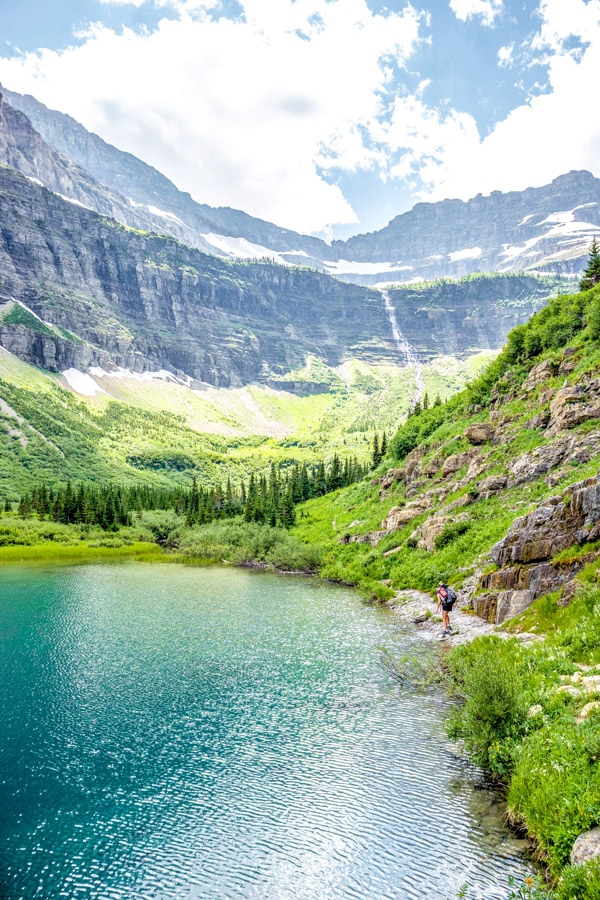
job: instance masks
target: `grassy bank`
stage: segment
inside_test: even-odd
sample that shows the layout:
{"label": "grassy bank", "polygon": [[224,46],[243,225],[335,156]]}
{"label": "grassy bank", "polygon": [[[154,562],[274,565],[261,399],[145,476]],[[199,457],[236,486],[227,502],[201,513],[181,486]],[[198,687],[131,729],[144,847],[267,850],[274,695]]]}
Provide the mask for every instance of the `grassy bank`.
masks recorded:
{"label": "grassy bank", "polygon": [[537,857],[546,864],[553,889],[536,895],[565,900],[600,900],[600,863],[570,866],[570,854],[577,836],[600,824],[600,718],[599,687],[588,679],[600,676],[600,562],[587,569],[577,595],[571,606],[561,608],[553,598],[541,598],[527,614],[529,623],[548,633],[545,639],[525,646],[514,638],[506,640],[495,636],[477,639],[473,644],[452,649],[446,657],[449,689],[460,702],[450,718],[449,737],[461,742],[471,757],[506,787],[510,823],[527,831],[535,843]]}
{"label": "grassy bank", "polygon": [[29,561],[80,560],[91,558],[109,558],[122,556],[191,562],[265,566],[282,571],[316,574],[321,567],[322,557],[318,547],[304,544],[284,529],[256,523],[246,523],[240,518],[221,521],[202,526],[187,527],[182,516],[168,511],[145,511],[136,525],[109,532],[85,526],[59,524],[34,517],[25,519],[5,515],[0,518],[0,564]]}

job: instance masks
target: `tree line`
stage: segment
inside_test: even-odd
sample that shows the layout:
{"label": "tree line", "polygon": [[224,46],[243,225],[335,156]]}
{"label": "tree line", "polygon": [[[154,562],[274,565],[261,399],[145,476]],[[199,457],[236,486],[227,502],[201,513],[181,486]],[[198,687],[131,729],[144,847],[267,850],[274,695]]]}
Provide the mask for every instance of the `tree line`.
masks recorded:
{"label": "tree line", "polygon": [[[243,481],[235,488],[229,478],[224,486],[203,487],[194,479],[190,487],[161,488],[145,485],[87,484],[83,482],[56,486],[40,483],[21,497],[18,512],[23,518],[35,514],[41,519],[53,519],[56,523],[94,525],[111,532],[133,523],[136,516],[141,519],[144,510],[173,510],[184,517],[186,525],[206,524],[215,520],[241,515],[245,520],[290,528],[296,521],[295,508],[297,504],[361,480],[370,471],[370,466],[359,462],[356,457],[346,457],[343,461],[336,453],[330,461],[311,465],[296,463],[285,468],[272,464],[268,475],[251,475],[247,485]],[[387,443],[376,438],[378,462]],[[12,509],[7,502],[6,509]]]}

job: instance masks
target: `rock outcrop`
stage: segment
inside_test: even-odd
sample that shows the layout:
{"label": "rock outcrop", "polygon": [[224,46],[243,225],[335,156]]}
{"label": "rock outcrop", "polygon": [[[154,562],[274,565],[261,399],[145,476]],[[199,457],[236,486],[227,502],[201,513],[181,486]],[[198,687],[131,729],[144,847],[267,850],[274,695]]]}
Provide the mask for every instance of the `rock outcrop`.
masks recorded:
{"label": "rock outcrop", "polygon": [[564,585],[597,554],[574,554],[572,559],[554,561],[555,555],[573,546],[596,542],[600,539],[600,475],[572,485],[563,496],[551,497],[531,513],[514,521],[505,538],[492,549],[491,557],[498,570],[481,578],[473,604],[478,615],[490,622],[500,623],[524,610],[537,598]]}
{"label": "rock outcrop", "polygon": [[557,432],[572,428],[590,419],[600,418],[600,377],[595,379],[573,385],[566,385],[557,392],[550,405],[550,420],[549,429],[553,432]]}
{"label": "rock outcrop", "polygon": [[417,517],[427,512],[429,505],[425,500],[412,502],[402,507],[395,507],[391,509],[387,517],[382,521],[382,528],[388,532],[396,531]]}

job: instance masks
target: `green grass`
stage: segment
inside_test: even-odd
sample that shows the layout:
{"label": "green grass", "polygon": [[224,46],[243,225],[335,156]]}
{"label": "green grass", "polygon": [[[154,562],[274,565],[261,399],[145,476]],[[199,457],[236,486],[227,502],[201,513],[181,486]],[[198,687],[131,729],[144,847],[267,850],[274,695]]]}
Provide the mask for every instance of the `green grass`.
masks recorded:
{"label": "green grass", "polygon": [[157,545],[149,542],[141,542],[123,543],[119,546],[96,545],[86,542],[79,544],[62,544],[51,542],[45,542],[37,544],[24,546],[6,546],[0,547],[0,563],[8,563],[38,561],[42,562],[61,561],[68,562],[91,559],[127,557],[144,558],[160,556],[163,552]]}

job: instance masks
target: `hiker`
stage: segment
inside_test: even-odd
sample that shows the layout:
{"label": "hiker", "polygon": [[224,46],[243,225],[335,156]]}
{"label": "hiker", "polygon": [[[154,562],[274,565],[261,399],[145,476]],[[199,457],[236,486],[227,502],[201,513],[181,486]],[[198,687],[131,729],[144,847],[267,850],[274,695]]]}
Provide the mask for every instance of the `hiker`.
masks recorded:
{"label": "hiker", "polygon": [[449,614],[456,599],[456,595],[452,588],[449,588],[444,582],[440,581],[436,590],[437,602],[436,612],[441,608],[442,612],[443,634],[450,634],[450,625]]}

